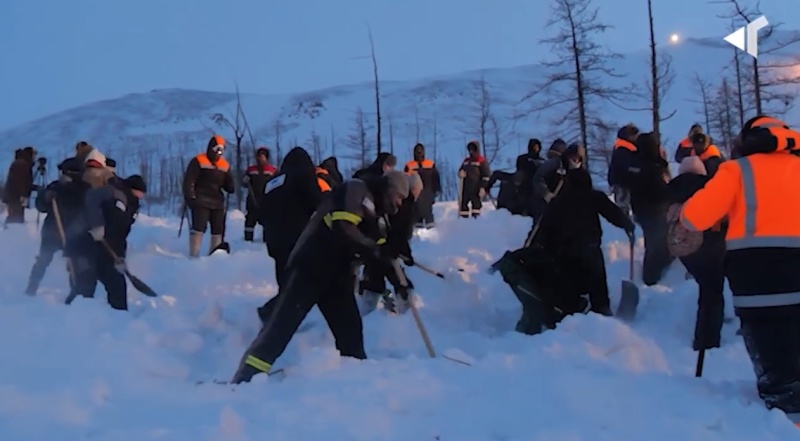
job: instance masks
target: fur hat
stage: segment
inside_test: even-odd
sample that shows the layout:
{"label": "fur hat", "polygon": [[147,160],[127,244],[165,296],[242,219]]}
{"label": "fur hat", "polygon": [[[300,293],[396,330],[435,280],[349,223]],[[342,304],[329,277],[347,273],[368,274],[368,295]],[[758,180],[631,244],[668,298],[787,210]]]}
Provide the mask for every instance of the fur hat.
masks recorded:
{"label": "fur hat", "polygon": [[707,175],[707,171],[705,166],[703,162],[699,157],[695,156],[686,156],[681,162],[679,168],[679,174],[688,174]]}

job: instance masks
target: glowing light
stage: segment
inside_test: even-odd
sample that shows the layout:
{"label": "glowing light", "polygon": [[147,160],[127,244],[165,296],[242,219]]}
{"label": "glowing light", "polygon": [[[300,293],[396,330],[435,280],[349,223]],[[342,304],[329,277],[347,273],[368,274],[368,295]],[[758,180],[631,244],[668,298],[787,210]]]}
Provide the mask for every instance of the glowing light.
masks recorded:
{"label": "glowing light", "polygon": [[680,41],[680,36],[677,34],[672,34],[669,39],[672,44],[676,44],[677,43]]}

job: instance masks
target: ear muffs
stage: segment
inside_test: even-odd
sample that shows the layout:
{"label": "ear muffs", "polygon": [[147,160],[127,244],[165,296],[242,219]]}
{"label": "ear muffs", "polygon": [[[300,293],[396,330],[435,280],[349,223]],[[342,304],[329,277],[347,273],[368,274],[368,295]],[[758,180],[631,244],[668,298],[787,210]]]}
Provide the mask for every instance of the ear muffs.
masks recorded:
{"label": "ear muffs", "polygon": [[783,121],[770,117],[763,116],[754,118],[749,125],[743,132],[744,136],[743,143],[747,145],[747,150],[756,153],[766,153],[780,151],[786,151],[795,152],[800,151],[800,133],[792,129]]}

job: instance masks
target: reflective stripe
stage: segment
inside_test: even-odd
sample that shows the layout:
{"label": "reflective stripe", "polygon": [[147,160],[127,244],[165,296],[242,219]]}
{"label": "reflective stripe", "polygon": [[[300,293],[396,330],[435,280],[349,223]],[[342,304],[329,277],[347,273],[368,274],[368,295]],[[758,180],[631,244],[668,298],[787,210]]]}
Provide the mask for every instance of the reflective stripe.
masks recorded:
{"label": "reflective stripe", "polygon": [[334,211],[323,216],[323,220],[328,227],[332,227],[333,222],[338,221],[345,221],[357,225],[361,223],[362,219],[361,217],[350,212],[344,211]]}
{"label": "reflective stripe", "polygon": [[254,232],[255,230],[255,228],[253,227],[245,227],[244,230],[246,232]]}
{"label": "reflective stripe", "polygon": [[376,242],[377,245],[382,245],[386,243],[386,239],[384,238],[379,238]]}
{"label": "reflective stripe", "polygon": [[265,373],[267,373],[271,370],[272,366],[271,364],[264,361],[252,355],[247,355],[245,363],[246,364]]}
{"label": "reflective stripe", "polygon": [[771,294],[749,295],[734,295],[732,299],[734,307],[744,308],[774,307],[800,304],[800,292],[792,292],[788,293]]}
{"label": "reflective stripe", "polygon": [[[755,187],[756,183],[752,166],[749,157],[745,157],[736,160],[740,170],[743,189],[743,194],[745,207],[744,222],[744,235],[739,238],[735,238],[726,240],[726,246],[727,250],[738,250],[750,248],[800,248],[800,237],[792,236],[756,236],[756,224],[758,204]],[[681,218],[685,225],[689,226],[690,224],[685,218]]]}

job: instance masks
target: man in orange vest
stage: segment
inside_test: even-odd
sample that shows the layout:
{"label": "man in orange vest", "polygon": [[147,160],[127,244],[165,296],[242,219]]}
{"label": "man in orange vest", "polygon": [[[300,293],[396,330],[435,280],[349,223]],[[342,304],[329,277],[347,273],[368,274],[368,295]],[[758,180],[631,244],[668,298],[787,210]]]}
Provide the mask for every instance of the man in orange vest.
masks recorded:
{"label": "man in orange vest", "polygon": [[695,231],[706,231],[727,218],[729,222],[726,238],[727,252],[725,270],[733,296],[733,306],[741,321],[741,332],[757,378],[757,388],[767,407],[781,409],[796,423],[800,414],[800,346],[797,342],[800,332],[800,224],[795,213],[800,211],[800,192],[788,190],[800,187],[800,159],[793,150],[800,148],[800,133],[790,129],[781,121],[761,116],[749,120],[741,130],[741,158],[722,163],[714,177],[684,204],[680,220],[686,228]]}
{"label": "man in orange vest", "polygon": [[[277,168],[270,163],[270,154],[267,147],[261,147],[256,150],[256,164],[248,166],[245,174],[242,178],[242,184],[247,188],[248,192],[246,203],[246,212],[244,226],[244,240],[250,242],[254,240],[255,227],[258,222],[260,214],[259,200],[264,193],[267,182],[277,174]],[[262,237],[264,242],[266,242],[266,232],[262,230]]]}
{"label": "man in orange vest", "polygon": [[413,160],[406,163],[404,171],[409,174],[418,174],[422,182],[422,189],[416,201],[416,213],[415,226],[419,228],[431,228],[435,226],[433,207],[435,200],[439,195],[441,191],[441,182],[439,173],[434,161],[425,158],[425,148],[423,144],[417,143],[413,150]]}
{"label": "man in orange vest", "polygon": [[697,134],[704,133],[703,129],[701,125],[695,122],[691,127],[687,137],[681,140],[676,150],[674,158],[676,162],[680,163],[685,157],[694,155],[695,153],[693,148],[692,137]]}
{"label": "man in orange vest", "polygon": [[190,243],[189,257],[198,257],[202,241],[202,237],[210,223],[211,232],[210,253],[217,248],[222,242],[225,226],[225,197],[222,192],[223,190],[229,194],[234,193],[234,184],[230,171],[230,165],[222,156],[224,152],[225,144],[224,138],[219,135],[214,135],[210,139],[205,153],[199,154],[190,161],[185,172],[183,183],[183,191],[185,203],[191,212],[190,218],[191,222]]}
{"label": "man in orange vest", "polygon": [[630,194],[631,178],[636,171],[636,157],[637,149],[634,143],[638,137],[640,132],[638,128],[633,124],[628,124],[618,130],[617,137],[615,141],[607,175],[607,181],[613,192],[616,205],[621,208],[623,212],[629,215],[631,214],[630,199]]}
{"label": "man in orange vest", "polygon": [[708,135],[702,133],[698,133],[692,136],[693,155],[697,156],[702,160],[706,170],[707,176],[711,177],[715,174],[723,160],[720,152],[718,148],[710,143],[711,139]]}

